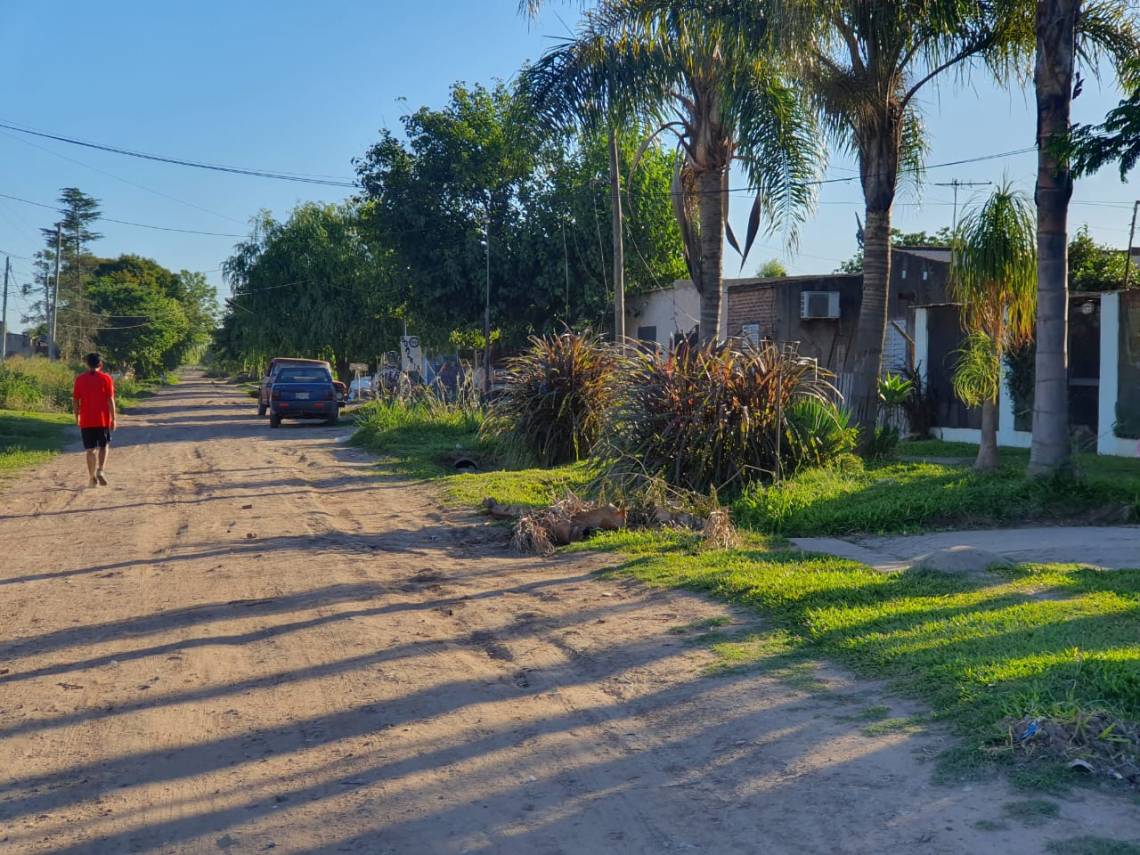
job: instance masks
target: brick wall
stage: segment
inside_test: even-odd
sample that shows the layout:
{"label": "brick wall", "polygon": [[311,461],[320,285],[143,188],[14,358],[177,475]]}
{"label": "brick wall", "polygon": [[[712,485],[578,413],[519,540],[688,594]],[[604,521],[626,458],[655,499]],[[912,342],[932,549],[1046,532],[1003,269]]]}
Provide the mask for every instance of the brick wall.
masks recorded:
{"label": "brick wall", "polygon": [[776,291],[778,285],[774,283],[756,283],[731,287],[728,291],[727,334],[731,337],[737,337],[741,335],[743,324],[758,324],[761,338],[778,338],[778,325]]}

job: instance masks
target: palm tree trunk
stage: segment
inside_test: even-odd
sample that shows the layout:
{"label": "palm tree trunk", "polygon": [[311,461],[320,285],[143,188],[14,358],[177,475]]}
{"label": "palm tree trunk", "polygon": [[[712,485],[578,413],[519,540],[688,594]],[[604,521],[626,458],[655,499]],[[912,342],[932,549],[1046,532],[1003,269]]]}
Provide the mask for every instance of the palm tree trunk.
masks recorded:
{"label": "palm tree trunk", "polygon": [[609,129],[608,141],[609,149],[609,172],[612,212],[613,269],[614,293],[614,340],[619,346],[624,344],[626,338],[625,325],[624,260],[623,225],[623,218],[620,189],[620,165],[617,133],[612,124]]}
{"label": "palm tree trunk", "polygon": [[1037,47],[1035,82],[1038,117],[1038,172],[1035,197],[1038,221],[1038,285],[1034,406],[1029,474],[1050,475],[1067,472],[1071,467],[1068,409],[1068,355],[1067,218],[1072,189],[1071,173],[1050,151],[1049,141],[1069,131],[1075,48],[1075,26],[1080,0],[1038,0],[1036,21]]}
{"label": "palm tree trunk", "polygon": [[981,437],[977,456],[974,467],[977,472],[991,472],[997,469],[999,461],[997,439],[997,402],[992,400],[986,400],[982,405]]}
{"label": "palm tree trunk", "polygon": [[873,209],[869,203],[865,211],[863,289],[854,345],[848,354],[848,365],[853,358],[852,383],[848,406],[860,431],[860,445],[865,448],[874,435],[879,402],[878,387],[887,322],[891,260],[890,249],[891,214],[889,206],[884,210]]}
{"label": "palm tree trunk", "polygon": [[723,293],[724,202],[722,197],[724,178],[723,170],[706,170],[698,176],[700,231],[700,281],[696,283],[700,294],[700,309],[699,313],[700,339],[702,343],[710,341],[719,342],[725,338],[721,323],[721,308]]}

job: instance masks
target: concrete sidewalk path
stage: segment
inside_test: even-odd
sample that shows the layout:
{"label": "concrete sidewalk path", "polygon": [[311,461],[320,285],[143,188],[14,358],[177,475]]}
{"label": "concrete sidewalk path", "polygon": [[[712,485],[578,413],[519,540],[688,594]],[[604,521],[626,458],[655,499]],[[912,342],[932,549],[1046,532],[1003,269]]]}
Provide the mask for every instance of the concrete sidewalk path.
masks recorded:
{"label": "concrete sidewalk path", "polygon": [[864,537],[847,539],[831,538],[793,538],[792,542],[804,550],[832,554],[858,561],[885,572],[900,571],[919,563],[931,555],[970,551],[979,556],[990,555],[1016,563],[1077,563],[1103,569],[1140,568],[1140,526],[1116,526],[1112,527],[1042,527],[1014,529],[943,532],[917,535]]}

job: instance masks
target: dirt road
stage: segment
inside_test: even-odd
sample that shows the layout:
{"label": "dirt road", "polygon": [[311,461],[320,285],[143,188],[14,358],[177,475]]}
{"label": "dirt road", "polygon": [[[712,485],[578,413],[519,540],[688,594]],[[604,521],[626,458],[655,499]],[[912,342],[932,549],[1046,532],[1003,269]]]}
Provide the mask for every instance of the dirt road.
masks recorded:
{"label": "dirt road", "polygon": [[132,412],[117,433],[108,488],[87,489],[80,456],[69,453],[23,477],[0,493],[0,847],[4,853],[230,852],[529,853],[1039,852],[1048,841],[1088,834],[1140,839],[1136,807],[1087,793],[1064,801],[1059,819],[1031,828],[1005,818],[1003,805],[1020,798],[1002,783],[946,788],[930,784],[930,758],[948,743],[933,733],[866,736],[856,714],[867,705],[887,703],[898,717],[916,710],[882,695],[881,687],[820,668],[814,681],[756,672],[716,678],[701,676],[712,655],[669,629],[727,612],[699,598],[596,577],[597,558],[528,559],[503,552],[501,531],[440,511],[428,488],[378,481],[365,456],[339,442],[348,430],[290,425],[272,432],[238,390],[193,376]]}

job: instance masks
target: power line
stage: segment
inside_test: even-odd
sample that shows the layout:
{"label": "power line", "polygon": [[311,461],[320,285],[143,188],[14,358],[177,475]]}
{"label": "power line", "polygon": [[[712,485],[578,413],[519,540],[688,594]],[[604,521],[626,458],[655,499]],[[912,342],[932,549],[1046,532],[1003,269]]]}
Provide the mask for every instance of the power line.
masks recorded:
{"label": "power line", "polygon": [[224,214],[128,179],[122,177],[113,173],[48,148],[6,133],[0,132],[5,136],[23,144],[44,152],[68,162],[73,163],[95,172],[106,176],[120,182],[152,194],[229,221],[241,224],[242,221]]}
{"label": "power line", "polygon": [[[248,235],[232,233],[224,233],[187,229],[149,224],[123,220],[102,216],[98,219],[104,221],[124,225],[163,231],[209,236],[240,238],[244,238]],[[8,194],[0,193],[0,198],[8,199],[30,205],[54,211],[61,214],[67,213],[55,205],[31,200]]]}
{"label": "power line", "polygon": [[0,127],[20,133],[53,140],[69,144],[141,159],[206,170],[301,183],[342,187],[354,189],[358,186],[356,182],[348,179],[232,166],[147,153],[131,149],[88,141],[59,134],[36,130],[0,121]]}

